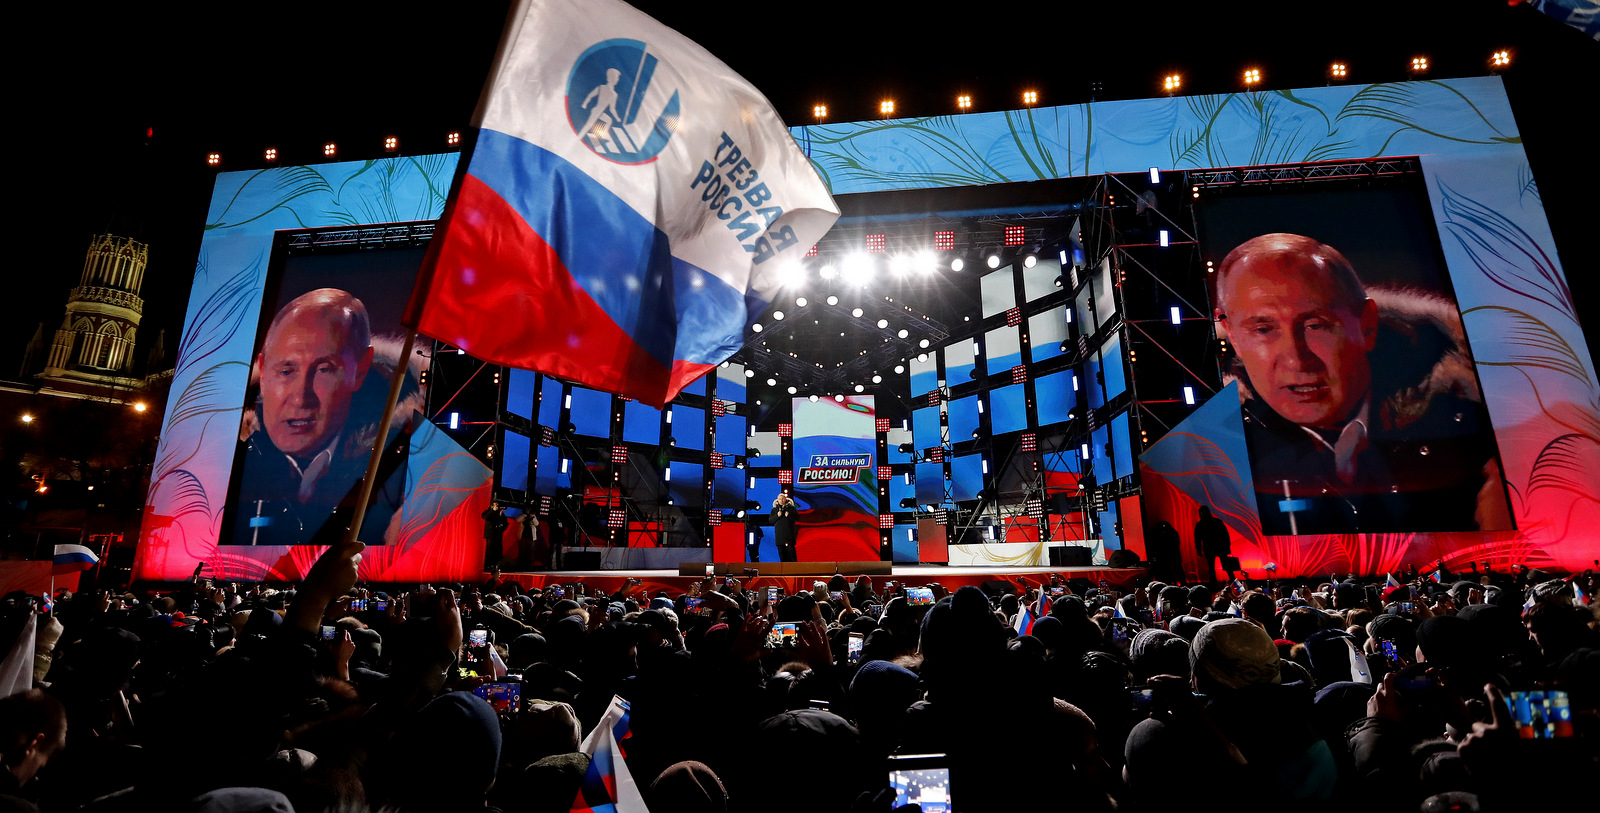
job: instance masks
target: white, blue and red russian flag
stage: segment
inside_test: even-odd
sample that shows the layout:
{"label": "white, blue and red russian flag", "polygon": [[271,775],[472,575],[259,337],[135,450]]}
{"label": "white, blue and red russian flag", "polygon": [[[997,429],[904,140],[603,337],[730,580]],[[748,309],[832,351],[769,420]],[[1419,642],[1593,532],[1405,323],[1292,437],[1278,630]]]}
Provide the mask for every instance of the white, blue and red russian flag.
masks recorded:
{"label": "white, blue and red russian flag", "polygon": [[407,313],[420,332],[491,362],[540,371],[659,406],[744,345],[747,328],[769,303],[785,277],[838,217],[838,207],[770,104],[755,88],[702,48],[619,0],[524,0],[508,21],[495,68],[479,104],[477,140],[424,268],[425,285]]}
{"label": "white, blue and red russian flag", "polygon": [[1401,582],[1399,582],[1395,577],[1392,572],[1386,574],[1386,582],[1385,584],[1386,588],[1402,587]]}
{"label": "white, blue and red russian flag", "polygon": [[647,813],[647,808],[626,764],[626,741],[631,736],[630,705],[619,696],[614,696],[606,713],[582,743],[581,750],[590,756],[590,763],[570,810],[574,813]]}
{"label": "white, blue and red russian flag", "polygon": [[57,544],[54,549],[52,568],[52,574],[61,574],[88,570],[96,565],[99,559],[96,554],[86,546],[75,544]]}

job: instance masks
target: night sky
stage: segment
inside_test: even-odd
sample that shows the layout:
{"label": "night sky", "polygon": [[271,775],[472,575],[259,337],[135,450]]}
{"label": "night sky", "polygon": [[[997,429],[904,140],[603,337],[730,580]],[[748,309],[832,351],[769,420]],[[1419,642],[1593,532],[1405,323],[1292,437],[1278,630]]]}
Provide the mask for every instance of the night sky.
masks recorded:
{"label": "night sky", "polygon": [[[175,352],[213,178],[203,156],[219,149],[229,170],[259,168],[263,147],[277,146],[284,164],[310,162],[323,140],[340,141],[343,159],[378,157],[383,136],[398,133],[405,154],[442,150],[444,132],[465,126],[488,69],[507,4],[501,3],[236,3],[150,10],[133,5],[29,4],[13,14],[12,95],[21,102],[11,128],[18,233],[12,239],[13,316],[0,327],[0,377],[13,378],[37,322],[56,328],[91,234],[108,230],[151,243],[139,361],[161,328],[168,330],[168,365]],[[879,98],[894,98],[903,117],[952,113],[956,93],[972,93],[976,110],[1013,109],[1025,88],[1037,89],[1041,105],[1085,103],[1097,81],[1099,100],[1156,96],[1163,74],[1181,72],[1187,93],[1231,91],[1245,66],[1261,67],[1267,89],[1322,85],[1330,61],[1349,62],[1352,82],[1400,80],[1412,55],[1427,54],[1437,77],[1484,75],[1491,51],[1510,47],[1516,61],[1505,79],[1561,256],[1579,300],[1593,302],[1595,287],[1572,270],[1600,266],[1600,252],[1586,241],[1597,207],[1583,166],[1597,135],[1575,124],[1600,78],[1600,45],[1575,30],[1504,0],[1458,0],[1378,4],[1190,3],[1016,3],[944,8],[923,2],[771,4],[767,5],[637,0],[632,3],[700,43],[765,92],[788,124],[807,123],[814,103],[826,103],[833,121],[874,119]]]}

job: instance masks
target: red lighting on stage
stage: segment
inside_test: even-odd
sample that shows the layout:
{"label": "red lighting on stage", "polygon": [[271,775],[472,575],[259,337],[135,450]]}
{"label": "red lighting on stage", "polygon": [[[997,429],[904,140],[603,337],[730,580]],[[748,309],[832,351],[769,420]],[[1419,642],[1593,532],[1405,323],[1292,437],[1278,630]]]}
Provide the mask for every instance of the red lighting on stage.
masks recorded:
{"label": "red lighting on stage", "polygon": [[936,250],[953,250],[955,239],[953,230],[934,231],[934,246]]}
{"label": "red lighting on stage", "polygon": [[1006,226],[1004,233],[1004,245],[1011,246],[1022,245],[1025,240],[1025,227],[1021,226]]}
{"label": "red lighting on stage", "polygon": [[867,251],[871,253],[884,253],[886,249],[886,234],[869,234],[865,236],[865,246]]}
{"label": "red lighting on stage", "polygon": [[1244,71],[1243,80],[1246,85],[1253,85],[1258,84],[1261,80],[1261,73],[1259,69],[1252,68]]}
{"label": "red lighting on stage", "polygon": [[1025,365],[1018,365],[1011,368],[1012,380],[1013,384],[1019,384],[1027,381],[1027,369]]}
{"label": "red lighting on stage", "polygon": [[875,418],[875,431],[878,433],[886,433],[892,430],[892,423],[890,419],[884,418]]}
{"label": "red lighting on stage", "polygon": [[793,484],[793,469],[780,469],[778,472],[778,480],[780,484]]}
{"label": "red lighting on stage", "polygon": [[880,529],[892,529],[894,526],[894,518],[892,514],[885,514],[883,515],[879,515],[878,522]]}
{"label": "red lighting on stage", "polygon": [[778,429],[778,433],[780,437],[785,438],[793,437],[793,427],[792,423],[780,423]]}
{"label": "red lighting on stage", "polygon": [[626,512],[623,510],[610,510],[606,527],[620,529],[626,527]]}
{"label": "red lighting on stage", "polygon": [[891,467],[887,466],[879,466],[877,472],[877,476],[880,481],[892,479],[893,475]]}
{"label": "red lighting on stage", "polygon": [[1030,452],[1037,451],[1037,437],[1035,433],[1029,432],[1022,435],[1020,441],[1020,450],[1024,452]]}
{"label": "red lighting on stage", "polygon": [[808,258],[813,258],[818,256],[818,247],[814,244],[808,251],[804,256]]}

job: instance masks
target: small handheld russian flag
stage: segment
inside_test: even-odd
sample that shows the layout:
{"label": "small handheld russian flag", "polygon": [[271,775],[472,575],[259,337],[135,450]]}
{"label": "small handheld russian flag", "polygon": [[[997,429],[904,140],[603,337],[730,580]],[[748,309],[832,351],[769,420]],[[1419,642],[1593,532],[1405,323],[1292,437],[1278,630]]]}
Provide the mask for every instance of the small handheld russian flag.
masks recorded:
{"label": "small handheld russian flag", "polygon": [[1386,575],[1386,587],[1398,587],[1402,585],[1395,577],[1392,572],[1391,572]]}
{"label": "small handheld russian flag", "polygon": [[92,550],[85,546],[74,544],[57,544],[54,549],[52,568],[52,573],[57,575],[88,570],[97,564],[98,558]]}

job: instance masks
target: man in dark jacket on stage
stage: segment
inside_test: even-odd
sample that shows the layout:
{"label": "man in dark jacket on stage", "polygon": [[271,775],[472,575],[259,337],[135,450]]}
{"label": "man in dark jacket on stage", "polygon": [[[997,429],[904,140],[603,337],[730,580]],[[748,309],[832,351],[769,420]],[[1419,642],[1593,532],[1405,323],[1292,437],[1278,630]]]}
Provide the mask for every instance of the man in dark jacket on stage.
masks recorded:
{"label": "man in dark jacket on stage", "polygon": [[[1197,552],[1204,564],[1203,570],[1197,575],[1202,576],[1209,570],[1212,582],[1218,582],[1218,559],[1231,556],[1231,538],[1226,524],[1212,514],[1209,506],[1200,506],[1199,511],[1200,518],[1194,529],[1194,539]],[[1234,577],[1234,570],[1226,569],[1230,582]]]}
{"label": "man in dark jacket on stage", "polygon": [[771,516],[775,539],[780,561],[785,562],[797,562],[796,555],[797,530],[796,525],[798,513],[797,508],[786,492],[780,492],[774,503]]}

